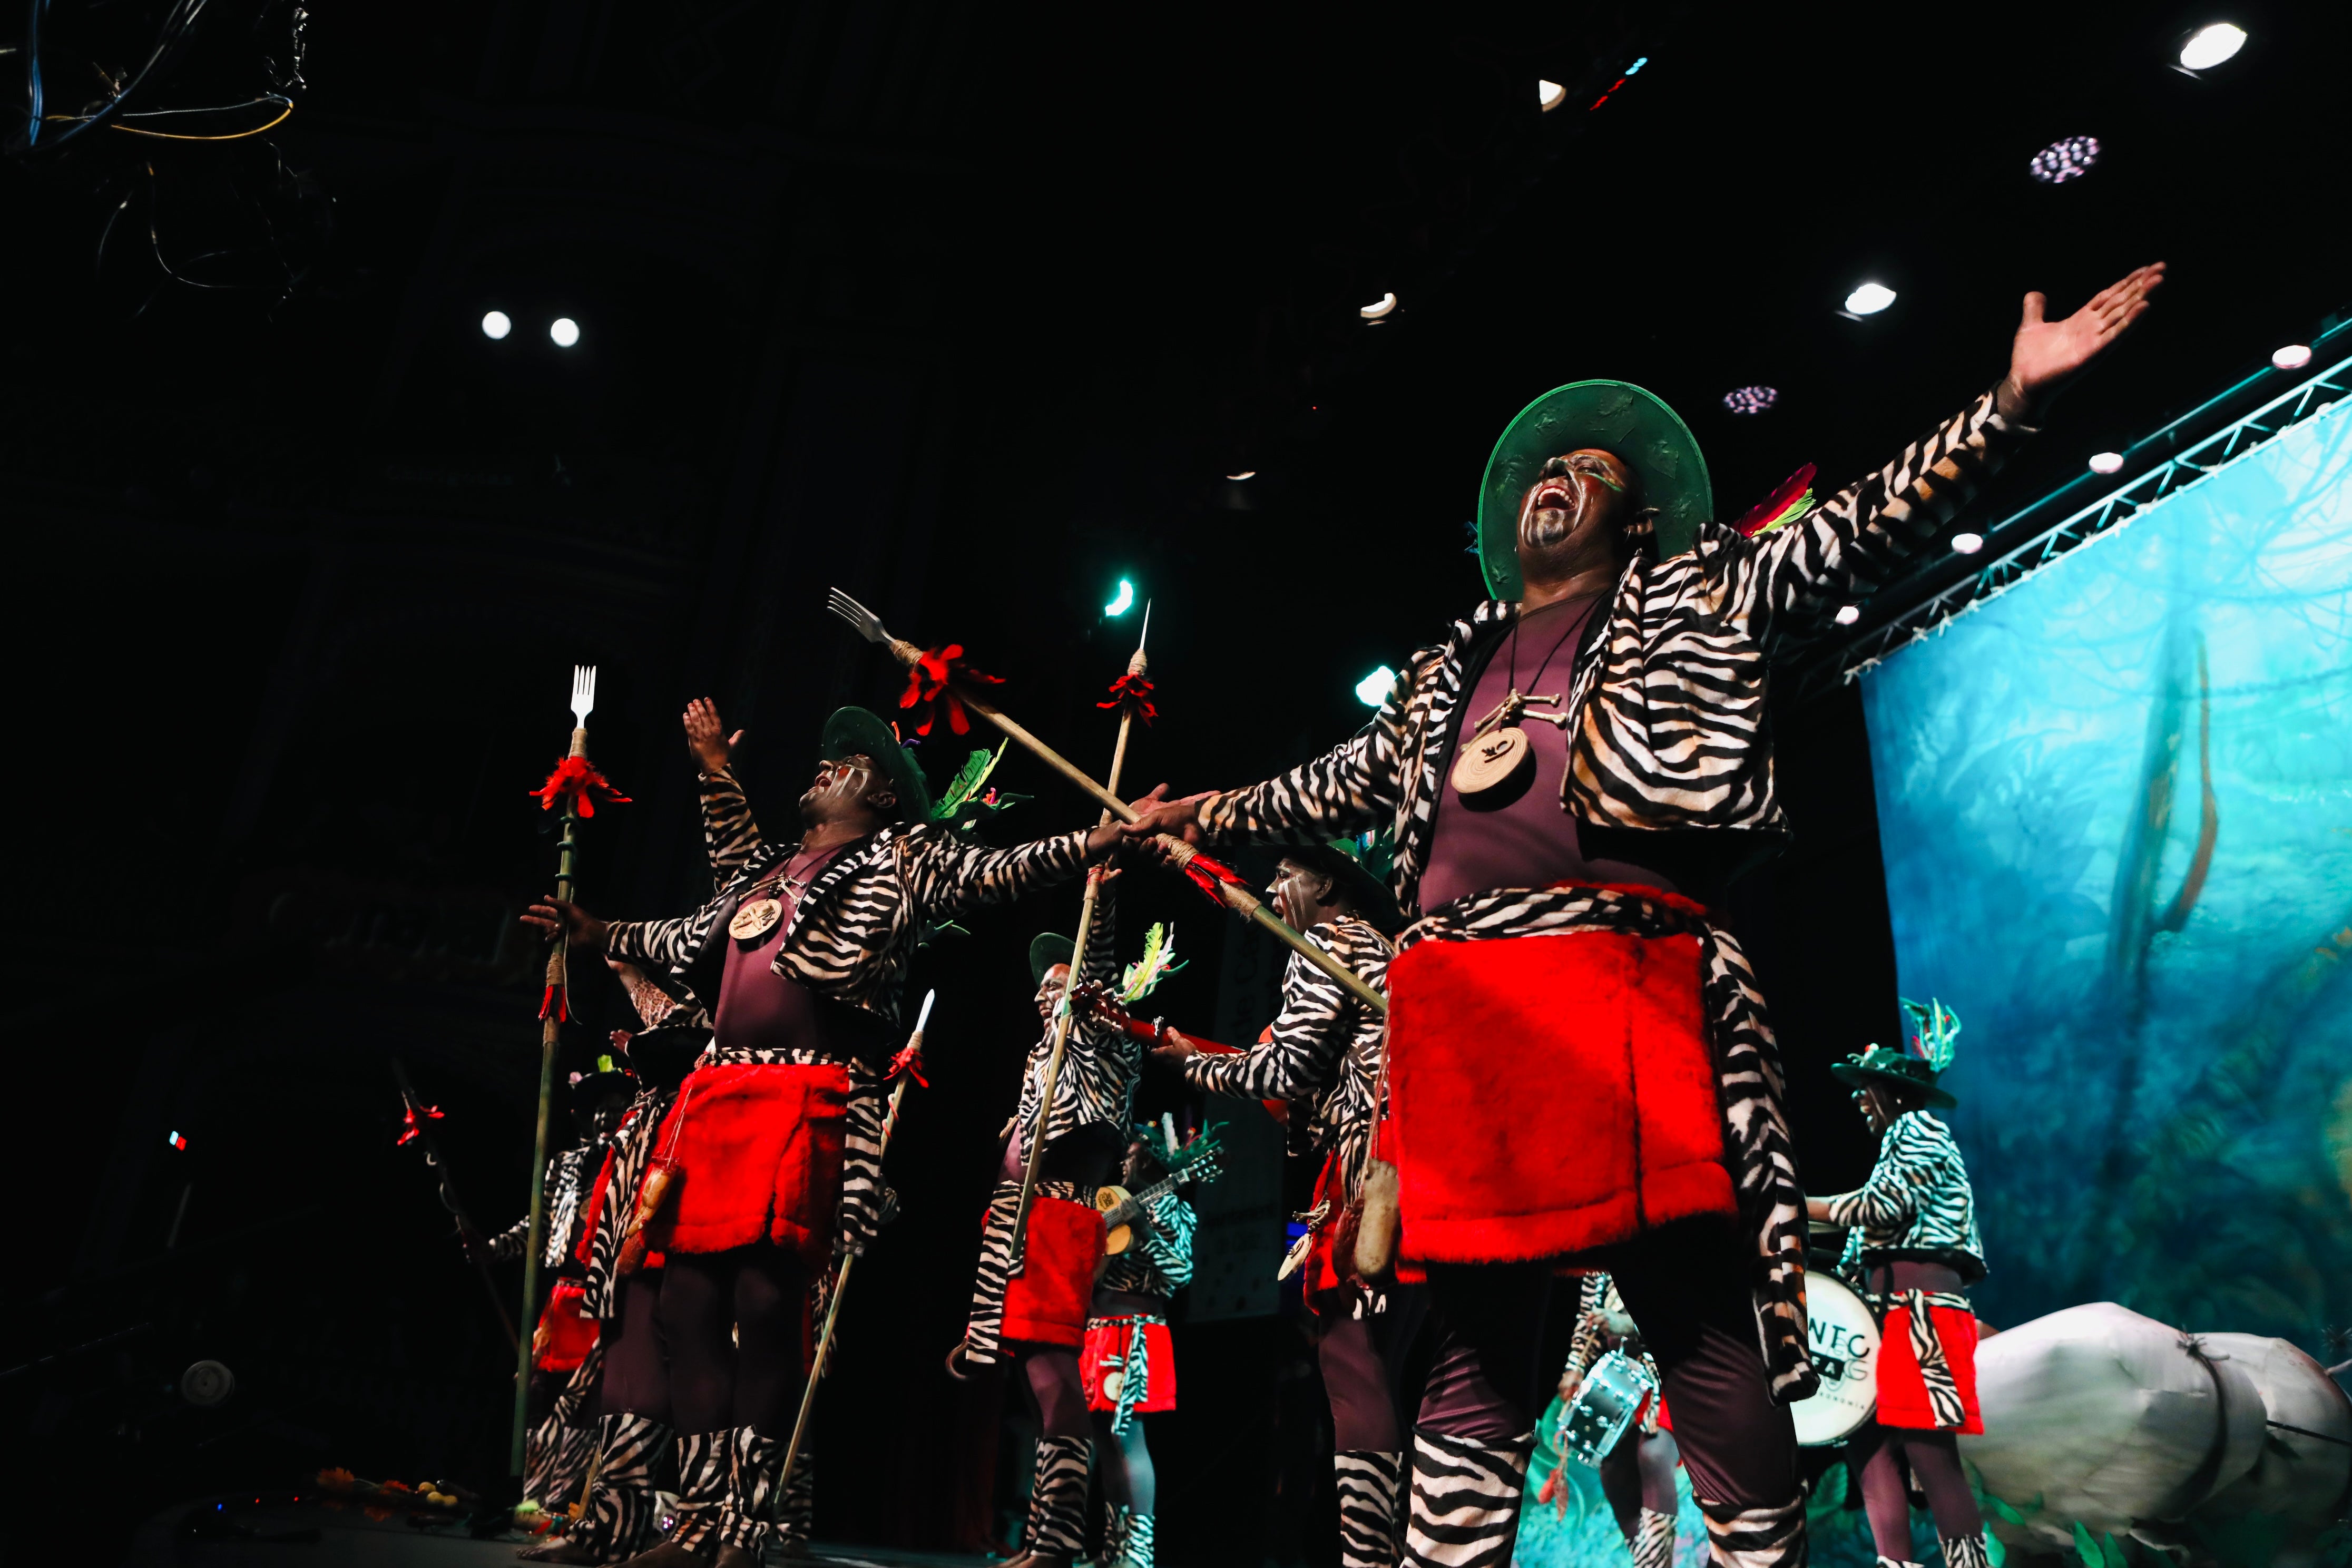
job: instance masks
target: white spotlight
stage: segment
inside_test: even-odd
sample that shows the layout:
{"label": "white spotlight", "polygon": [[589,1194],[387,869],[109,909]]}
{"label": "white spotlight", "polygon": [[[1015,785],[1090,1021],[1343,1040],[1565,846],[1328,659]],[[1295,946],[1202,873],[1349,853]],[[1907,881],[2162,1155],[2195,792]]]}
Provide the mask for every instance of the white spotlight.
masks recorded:
{"label": "white spotlight", "polygon": [[2270,360],[2273,366],[2284,371],[2298,370],[2307,365],[2312,358],[2312,351],[2307,344],[2286,344],[2274,351]]}
{"label": "white spotlight", "polygon": [[1392,292],[1384,294],[1379,301],[1360,309],[1360,317],[1368,321],[1379,321],[1390,315],[1397,306],[1397,297]]}
{"label": "white spotlight", "polygon": [[559,347],[569,348],[576,345],[580,339],[581,331],[577,322],[568,317],[555,319],[549,326],[549,338]]}
{"label": "white spotlight", "polygon": [[2088,460],[2088,467],[2092,472],[2101,475],[2111,475],[2119,471],[2126,461],[2121,453],[2111,451],[2102,451],[2093,454]]}
{"label": "white spotlight", "polygon": [[1722,401],[1726,408],[1734,415],[1746,416],[1760,415],[1774,405],[1779,395],[1777,389],[1764,385],[1750,385],[1736,388],[1726,394]]}
{"label": "white spotlight", "polygon": [[2096,137],[2083,135],[2066,137],[2041,150],[2029,161],[2029,174],[2036,180],[2044,184],[2058,184],[2084,174],[2099,158],[2101,148]]}
{"label": "white spotlight", "polygon": [[1964,531],[1954,535],[1950,542],[1953,552],[1966,555],[1973,555],[1982,549],[1985,542],[1981,534],[1971,531]]}
{"label": "white spotlight", "polygon": [[512,323],[508,315],[502,311],[492,310],[481,317],[480,327],[484,336],[494,341],[505,339],[510,332]]}
{"label": "white spotlight", "polygon": [[1896,292],[1877,282],[1871,281],[1861,284],[1845,300],[1845,310],[1854,316],[1875,314],[1888,308],[1897,298]]}
{"label": "white spotlight", "polygon": [[1229,481],[1237,482],[1246,481],[1255,476],[1255,470],[1244,470],[1240,472],[1230,474],[1226,476]]}
{"label": "white spotlight", "polygon": [[1360,700],[1369,707],[1379,708],[1386,701],[1397,685],[1397,672],[1383,664],[1355,685],[1354,691]]}
{"label": "white spotlight", "polygon": [[1840,607],[1833,616],[1834,621],[1841,626],[1852,626],[1858,622],[1861,614],[1858,605],[1848,604]]}
{"label": "white spotlight", "polygon": [[1560,106],[1565,101],[1565,89],[1564,85],[1540,79],[1538,84],[1539,107],[1542,111],[1548,112]]}
{"label": "white spotlight", "polygon": [[2179,58],[2180,66],[2192,71],[2204,70],[2226,62],[2238,53],[2247,39],[2246,32],[2235,25],[2224,22],[2212,24],[2199,29],[2187,39],[2180,50]]}

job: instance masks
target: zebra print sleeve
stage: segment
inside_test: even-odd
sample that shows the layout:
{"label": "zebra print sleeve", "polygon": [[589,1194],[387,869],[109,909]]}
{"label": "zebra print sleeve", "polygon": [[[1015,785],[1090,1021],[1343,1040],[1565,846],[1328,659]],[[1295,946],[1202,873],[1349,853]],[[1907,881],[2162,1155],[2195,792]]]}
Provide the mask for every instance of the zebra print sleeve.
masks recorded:
{"label": "zebra print sleeve", "polygon": [[963,840],[946,829],[924,826],[910,830],[904,838],[908,882],[916,900],[915,918],[932,926],[975,905],[1010,902],[1028,893],[1074,878],[1085,868],[1087,833],[1081,829],[1000,850]]}
{"label": "zebra print sleeve", "polygon": [[1422,671],[1416,667],[1412,679],[1400,680],[1375,720],[1324,755],[1255,785],[1213,795],[1201,804],[1197,818],[1210,844],[1244,842],[1311,844],[1374,829],[1394,817],[1402,789],[1402,737],[1406,704]]}
{"label": "zebra print sleeve", "polygon": [[1171,1193],[1153,1201],[1150,1206],[1155,1229],[1142,1237],[1140,1249],[1164,1282],[1164,1294],[1172,1294],[1189,1284],[1194,1273],[1193,1247],[1196,1215],[1191,1205],[1179,1195]]}
{"label": "zebra print sleeve", "polygon": [[607,928],[606,956],[673,974],[683,966],[701,910],[693,914],[665,920],[611,922]]}
{"label": "zebra print sleeve", "polygon": [[1862,1189],[1826,1199],[1831,1222],[1843,1226],[1888,1231],[1909,1221],[1916,1214],[1920,1193],[1937,1181],[1939,1150],[1917,1125],[1916,1117],[1899,1117],[1883,1138],[1881,1151],[1871,1174]]}
{"label": "zebra print sleeve", "polygon": [[882,1142],[888,1106],[887,1083],[862,1062],[852,1062],[849,1072],[851,1081],[844,1130],[844,1160],[835,1255],[862,1255],[896,1210],[892,1195],[882,1176]]}
{"label": "zebra print sleeve", "polygon": [[1095,911],[1089,931],[1083,982],[1090,982],[1116,991],[1122,969],[1118,960],[1117,933],[1116,881],[1103,882],[1097,896]]}
{"label": "zebra print sleeve", "polygon": [[698,775],[703,826],[716,886],[723,887],[764,844],[742,788],[729,767]]}
{"label": "zebra print sleeve", "polygon": [[1835,609],[1883,585],[1902,572],[2034,430],[1997,412],[1995,392],[1988,391],[1928,435],[1910,444],[1888,465],[1849,487],[1795,523],[1765,537],[1759,545],[1728,541],[1723,550],[1732,617],[1747,619],[1751,637],[1769,647],[1832,629]]}
{"label": "zebra print sleeve", "polygon": [[[1338,983],[1295,953],[1288,962],[1283,989],[1283,1006],[1269,1038],[1239,1054],[1197,1054],[1184,1060],[1186,1080],[1203,1090],[1247,1099],[1305,1099],[1330,1084],[1353,1032],[1341,1022],[1353,1005]],[[1307,937],[1328,951],[1320,928]]]}

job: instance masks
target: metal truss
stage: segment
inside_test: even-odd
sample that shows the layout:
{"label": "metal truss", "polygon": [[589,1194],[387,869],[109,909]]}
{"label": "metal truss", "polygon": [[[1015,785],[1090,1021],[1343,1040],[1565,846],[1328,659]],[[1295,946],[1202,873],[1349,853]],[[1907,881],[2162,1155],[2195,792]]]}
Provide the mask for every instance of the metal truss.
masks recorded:
{"label": "metal truss", "polygon": [[[1815,696],[1841,682],[1851,683],[1896,652],[1934,634],[1953,619],[2000,596],[2063,555],[2118,531],[2141,511],[2221,470],[2284,431],[2324,411],[2352,392],[2352,358],[2347,356],[2058,521],[2010,543],[1974,572],[1913,604],[1818,660],[1790,672],[1801,697]],[[2052,499],[2045,496],[1986,531],[1989,545],[2028,521]]]}

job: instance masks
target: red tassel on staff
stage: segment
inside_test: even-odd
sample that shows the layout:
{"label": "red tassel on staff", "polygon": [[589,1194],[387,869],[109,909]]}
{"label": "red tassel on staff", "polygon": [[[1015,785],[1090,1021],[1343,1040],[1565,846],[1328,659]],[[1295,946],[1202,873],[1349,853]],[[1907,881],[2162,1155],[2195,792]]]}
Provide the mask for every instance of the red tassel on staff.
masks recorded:
{"label": "red tassel on staff", "polygon": [[959,679],[981,685],[1003,685],[1003,679],[978,670],[963,660],[963,646],[951,644],[924,651],[908,668],[908,683],[898,705],[906,710],[922,705],[924,711],[914,733],[928,737],[936,719],[929,707],[937,700],[944,699],[950,732],[960,735],[969,732],[971,726],[967,711],[952,683]]}
{"label": "red tassel on staff", "polygon": [[[411,1100],[404,1106],[404,1129],[395,1142],[395,1147],[404,1146],[423,1136],[424,1129],[420,1122],[418,1104]],[[423,1121],[444,1120],[444,1114],[437,1107],[423,1107]]]}
{"label": "red tassel on staff", "polygon": [[1213,903],[1223,910],[1225,901],[1217,890],[1220,883],[1246,888],[1245,880],[1230,868],[1196,850],[1182,865],[1182,874]]}
{"label": "red tassel on staff", "polygon": [[551,984],[546,986],[543,994],[542,1004],[538,1016],[542,1021],[551,1016],[560,1023],[569,1021],[567,999],[562,987]]}
{"label": "red tassel on staff", "polygon": [[912,1079],[915,1083],[927,1089],[930,1086],[921,1068],[921,1058],[919,1046],[911,1042],[895,1054],[886,1077],[886,1081],[904,1075]]}
{"label": "red tassel on staff", "polygon": [[1134,701],[1138,714],[1148,725],[1156,719],[1157,710],[1151,700],[1155,687],[1148,676],[1137,670],[1131,669],[1111,684],[1108,689],[1109,700],[1097,704],[1099,709],[1116,709],[1125,702]]}
{"label": "red tassel on staff", "polygon": [[593,818],[596,803],[628,804],[631,798],[618,793],[584,756],[569,755],[562,759],[541,787],[530,793],[541,799],[543,809],[554,809],[559,802],[572,802],[578,816]]}

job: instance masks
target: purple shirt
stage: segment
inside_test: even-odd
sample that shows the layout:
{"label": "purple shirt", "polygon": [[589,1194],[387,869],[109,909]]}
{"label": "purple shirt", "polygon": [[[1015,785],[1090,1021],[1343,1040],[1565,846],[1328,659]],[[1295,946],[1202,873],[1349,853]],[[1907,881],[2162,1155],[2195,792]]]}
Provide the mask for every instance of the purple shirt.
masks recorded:
{"label": "purple shirt", "polygon": [[[1512,633],[1504,633],[1462,708],[1459,731],[1443,773],[1428,866],[1419,883],[1419,904],[1425,913],[1469,895],[1500,888],[1530,889],[1562,881],[1624,883],[1672,889],[1672,884],[1657,873],[1618,860],[1588,860],[1581,853],[1577,826],[1561,805],[1570,737],[1561,726],[1528,716],[1519,721],[1533,753],[1533,774],[1517,798],[1496,808],[1481,809],[1465,802],[1451,780],[1454,764],[1483,718],[1503,701],[1513,686]],[[1583,632],[1600,595],[1549,604],[1519,617],[1516,676],[1522,696],[1559,697],[1549,709],[1567,710]]]}
{"label": "purple shirt", "polygon": [[783,865],[781,877],[773,871],[744,894],[737,908],[774,895],[784,904],[781,920],[765,935],[751,942],[729,935],[714,1026],[714,1043],[720,1055],[808,1049],[845,1059],[850,1052],[832,1015],[840,1011],[795,980],[774,970],[777,952],[793,926],[799,899],[840,850],[839,847],[814,854],[798,853]]}

